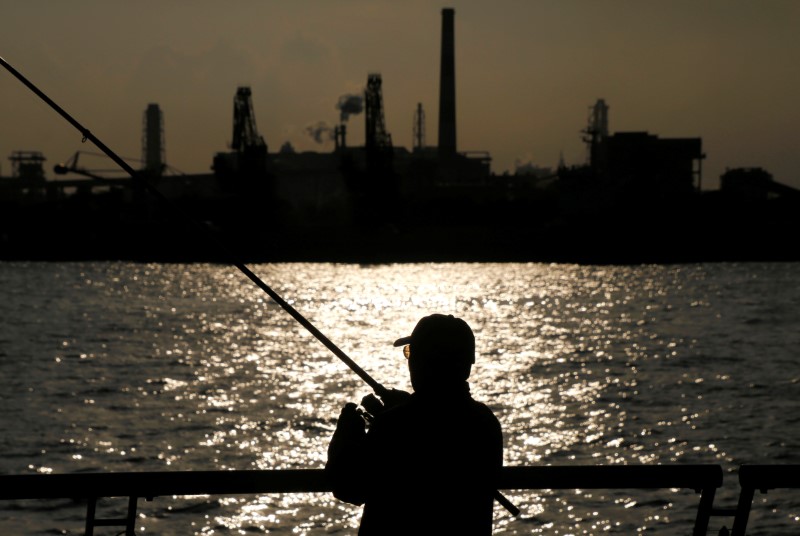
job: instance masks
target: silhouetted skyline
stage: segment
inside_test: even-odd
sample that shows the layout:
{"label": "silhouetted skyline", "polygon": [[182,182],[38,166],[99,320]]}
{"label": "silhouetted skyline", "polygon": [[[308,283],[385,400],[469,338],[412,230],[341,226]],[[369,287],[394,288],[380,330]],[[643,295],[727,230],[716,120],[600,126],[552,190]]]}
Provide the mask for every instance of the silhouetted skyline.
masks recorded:
{"label": "silhouetted skyline", "polygon": [[[697,3],[681,0],[659,4],[619,1],[600,5],[590,1],[484,2],[461,0],[438,4],[417,0],[402,3],[357,1],[332,4],[320,2],[253,3],[179,2],[137,5],[80,0],[66,4],[16,3],[4,10],[2,55],[120,154],[137,156],[141,151],[141,112],[150,103],[158,103],[164,114],[167,164],[186,172],[207,172],[213,156],[231,143],[231,96],[239,84],[250,85],[260,131],[273,153],[288,140],[298,150],[332,150],[332,139],[320,145],[305,131],[322,120],[333,125],[341,115],[336,105],[342,95],[361,93],[368,72],[382,73],[386,126],[396,145],[411,147],[413,114],[419,101],[427,111],[428,144],[437,130],[441,8],[454,7],[458,150],[489,150],[495,172],[513,171],[516,162],[555,167],[562,151],[567,164],[583,163],[586,155],[579,131],[585,127],[589,106],[601,97],[610,105],[610,131],[647,131],[665,137],[703,137],[705,187],[715,188],[725,167],[760,166],[785,184],[800,188],[800,154],[793,150],[800,109],[794,98],[800,92],[799,41],[795,36],[800,18],[800,5],[792,0],[757,3],[734,0]],[[48,159],[47,168],[82,148],[79,135],[11,77],[1,76],[0,163],[3,175],[10,175],[9,154],[15,150],[41,150]],[[350,118],[348,144],[363,144],[363,115]]]}

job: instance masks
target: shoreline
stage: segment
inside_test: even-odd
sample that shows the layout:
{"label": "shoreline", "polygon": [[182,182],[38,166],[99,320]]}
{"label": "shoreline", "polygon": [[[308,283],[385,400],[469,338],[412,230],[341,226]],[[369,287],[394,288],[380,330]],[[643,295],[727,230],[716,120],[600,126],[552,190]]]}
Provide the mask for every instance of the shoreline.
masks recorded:
{"label": "shoreline", "polygon": [[733,235],[712,240],[652,234],[632,240],[595,239],[564,232],[546,234],[531,232],[514,234],[462,228],[438,229],[412,233],[367,231],[321,233],[316,230],[283,229],[267,236],[240,236],[222,241],[224,248],[216,248],[203,238],[160,234],[150,236],[140,230],[106,229],[102,232],[70,239],[62,233],[41,234],[26,233],[15,240],[0,240],[0,261],[36,261],[59,262],[82,261],[115,261],[181,263],[219,263],[316,262],[366,264],[425,263],[506,263],[525,262],[594,265],[678,264],[728,262],[800,262],[800,248],[788,246],[789,236],[772,236],[767,240],[763,234]]}

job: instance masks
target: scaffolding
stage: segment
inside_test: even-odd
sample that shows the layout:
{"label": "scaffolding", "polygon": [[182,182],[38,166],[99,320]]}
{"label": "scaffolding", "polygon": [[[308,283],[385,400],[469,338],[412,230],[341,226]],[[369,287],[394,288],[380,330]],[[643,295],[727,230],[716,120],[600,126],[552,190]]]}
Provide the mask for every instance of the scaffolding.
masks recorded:
{"label": "scaffolding", "polygon": [[382,91],[382,78],[380,74],[374,73],[368,75],[367,87],[365,91],[366,140],[365,144],[367,151],[380,151],[392,148],[391,136],[386,130],[384,117]]}
{"label": "scaffolding", "polygon": [[12,163],[12,178],[23,180],[27,182],[36,183],[45,182],[45,177],[43,163],[46,159],[40,151],[13,151],[9,159]]}

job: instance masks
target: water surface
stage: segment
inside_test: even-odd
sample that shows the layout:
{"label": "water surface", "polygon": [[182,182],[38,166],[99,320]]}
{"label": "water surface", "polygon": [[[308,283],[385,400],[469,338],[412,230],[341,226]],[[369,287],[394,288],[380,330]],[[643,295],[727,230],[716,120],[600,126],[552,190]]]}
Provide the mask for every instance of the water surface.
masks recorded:
{"label": "water surface", "polygon": [[[472,394],[492,407],[504,427],[506,465],[557,464],[721,464],[728,475],[716,504],[731,507],[737,491],[735,469],[742,463],[800,463],[800,360],[800,264],[769,263],[615,267],[532,264],[415,264],[368,266],[325,264],[255,265],[252,269],[376,379],[387,386],[410,390],[405,361],[391,341],[410,332],[419,317],[437,311],[463,317],[475,330],[479,354],[471,379]],[[0,427],[0,474],[106,471],[321,468],[340,407],[369,393],[368,387],[246,278],[227,266],[113,263],[0,263]],[[495,534],[687,533],[693,522],[698,496],[689,490],[631,491],[577,490],[507,492],[524,513],[516,520],[496,506]],[[163,498],[141,503],[137,530],[144,534],[302,534],[355,533],[361,510],[319,493],[280,496]],[[0,525],[7,534],[82,534],[85,505],[66,501],[15,501],[0,505]],[[750,524],[753,534],[791,534],[800,529],[800,497],[796,492],[776,491],[757,496]],[[110,502],[103,507],[122,510],[124,501]]]}

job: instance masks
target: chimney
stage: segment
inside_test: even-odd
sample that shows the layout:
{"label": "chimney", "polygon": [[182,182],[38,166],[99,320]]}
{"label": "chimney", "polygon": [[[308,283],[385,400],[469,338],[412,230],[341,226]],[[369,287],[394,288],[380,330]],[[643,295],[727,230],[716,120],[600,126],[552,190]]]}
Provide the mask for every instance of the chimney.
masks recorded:
{"label": "chimney", "polygon": [[440,83],[438,150],[441,156],[452,155],[456,153],[456,123],[455,100],[455,72],[454,49],[454,9],[445,7],[442,12]]}

